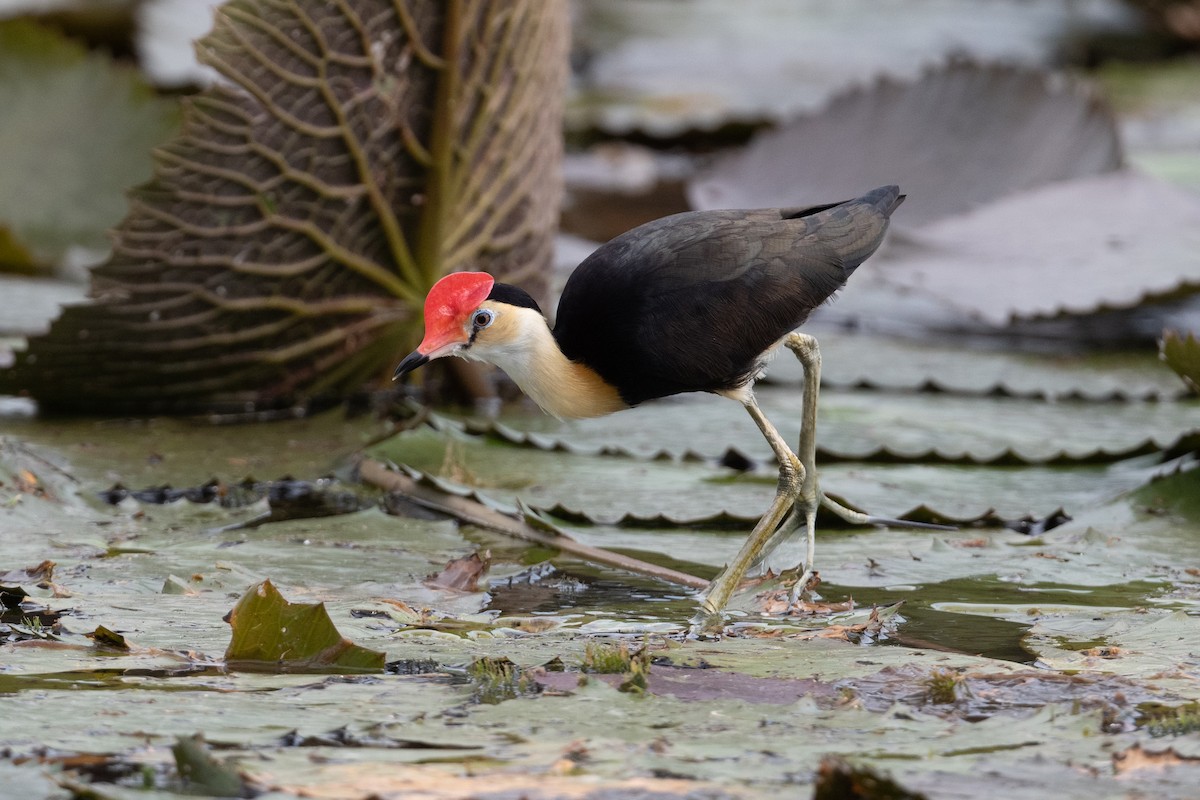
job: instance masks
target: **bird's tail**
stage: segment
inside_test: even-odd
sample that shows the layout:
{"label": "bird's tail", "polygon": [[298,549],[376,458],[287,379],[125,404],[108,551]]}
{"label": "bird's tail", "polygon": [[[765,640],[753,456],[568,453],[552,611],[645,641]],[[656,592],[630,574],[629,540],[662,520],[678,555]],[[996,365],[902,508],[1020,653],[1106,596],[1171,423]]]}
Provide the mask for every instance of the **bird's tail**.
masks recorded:
{"label": "bird's tail", "polygon": [[787,212],[785,216],[792,219],[804,219],[808,224],[809,234],[823,245],[833,250],[842,269],[844,280],[880,246],[887,228],[890,216],[905,198],[896,185],[890,185],[875,189],[853,200]]}
{"label": "bird's tail", "polygon": [[906,195],[900,193],[898,185],[887,185],[876,189],[860,197],[857,201],[873,206],[886,218],[890,218],[891,214],[905,201]]}

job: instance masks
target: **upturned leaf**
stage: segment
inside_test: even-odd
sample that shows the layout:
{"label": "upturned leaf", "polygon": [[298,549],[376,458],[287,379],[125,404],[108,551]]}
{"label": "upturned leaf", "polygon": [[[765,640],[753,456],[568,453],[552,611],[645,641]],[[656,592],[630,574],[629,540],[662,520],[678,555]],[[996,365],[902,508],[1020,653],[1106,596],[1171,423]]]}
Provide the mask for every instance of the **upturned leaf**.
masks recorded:
{"label": "upturned leaf", "polygon": [[198,56],[225,79],[185,104],[182,134],[155,152],[155,178],[130,194],[131,212],[115,232],[113,258],[93,272],[92,304],[68,308],[47,334],[34,338],[0,382],[0,391],[26,391],[46,410],[73,412],[174,412],[287,406],[316,396],[342,394],[383,373],[413,342],[426,289],[447,271],[481,268],[539,294],[557,214],[561,105],[567,39],[566,2],[457,0],[230,0],[218,10],[214,31],[198,43]]}
{"label": "upturned leaf", "polygon": [[227,798],[252,798],[256,793],[232,764],[218,760],[212,755],[202,734],[196,734],[189,737],[179,737],[171,748],[178,772],[186,787],[196,794],[204,793]]}
{"label": "upturned leaf", "polygon": [[1184,335],[1174,331],[1165,331],[1160,342],[1160,357],[1183,381],[1194,394],[1200,395],[1200,341],[1192,332]]}
{"label": "upturned leaf", "polygon": [[269,580],[264,580],[247,591],[229,615],[232,637],[225,655],[226,663],[236,668],[285,671],[360,670],[378,671],[384,669],[385,653],[363,648],[342,637],[329,617],[323,603],[307,604],[288,602]]}

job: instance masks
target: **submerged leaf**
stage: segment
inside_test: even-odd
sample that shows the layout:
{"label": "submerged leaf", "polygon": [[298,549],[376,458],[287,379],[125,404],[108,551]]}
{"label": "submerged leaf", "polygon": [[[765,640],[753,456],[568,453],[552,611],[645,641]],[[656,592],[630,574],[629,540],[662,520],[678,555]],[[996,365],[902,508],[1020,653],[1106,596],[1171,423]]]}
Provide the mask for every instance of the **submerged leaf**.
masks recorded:
{"label": "submerged leaf", "polygon": [[268,669],[284,671],[333,670],[346,671],[383,670],[386,654],[357,646],[340,635],[322,604],[301,604],[287,602],[270,581],[266,580],[248,590],[230,614],[232,638],[225,654],[226,661],[233,667]]}
{"label": "submerged leaf", "polygon": [[46,409],[72,412],[155,411],[287,406],[314,396],[344,393],[381,374],[415,334],[414,316],[427,288],[446,271],[483,268],[539,294],[557,211],[561,89],[565,74],[566,4],[529,1],[442,3],[431,0],[362,0],[352,5],[311,0],[231,0],[219,9],[214,30],[199,45],[199,58],[226,78],[185,104],[183,133],[156,152],[156,177],[131,194],[132,212],[116,231],[113,258],[94,272],[93,305],[70,307],[0,378],[0,391],[29,393]]}
{"label": "submerged leaf", "polygon": [[1194,394],[1200,394],[1200,342],[1193,333],[1188,333],[1186,337],[1174,331],[1165,331],[1160,344],[1160,357],[1183,381]]}

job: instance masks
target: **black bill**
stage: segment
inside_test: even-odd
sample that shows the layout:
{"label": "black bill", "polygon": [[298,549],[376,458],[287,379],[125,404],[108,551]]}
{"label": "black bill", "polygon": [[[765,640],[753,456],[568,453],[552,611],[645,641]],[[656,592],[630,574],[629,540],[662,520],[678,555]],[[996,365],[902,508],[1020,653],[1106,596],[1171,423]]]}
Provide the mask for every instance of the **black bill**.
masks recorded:
{"label": "black bill", "polygon": [[402,360],[396,369],[393,376],[393,380],[399,379],[405,375],[429,362],[429,358],[416,350]]}

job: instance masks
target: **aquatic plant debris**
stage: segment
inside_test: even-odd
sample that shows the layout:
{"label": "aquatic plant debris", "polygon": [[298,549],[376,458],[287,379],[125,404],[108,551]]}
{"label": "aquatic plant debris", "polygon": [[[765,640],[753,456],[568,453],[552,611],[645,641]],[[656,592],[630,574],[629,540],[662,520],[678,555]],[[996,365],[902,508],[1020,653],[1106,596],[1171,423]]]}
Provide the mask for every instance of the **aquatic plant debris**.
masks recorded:
{"label": "aquatic plant debris", "polygon": [[469,592],[479,591],[480,580],[486,575],[491,563],[491,553],[480,554],[476,552],[467,556],[452,560],[440,571],[427,577],[424,582],[428,586],[452,591]]}

